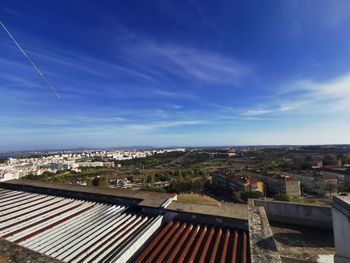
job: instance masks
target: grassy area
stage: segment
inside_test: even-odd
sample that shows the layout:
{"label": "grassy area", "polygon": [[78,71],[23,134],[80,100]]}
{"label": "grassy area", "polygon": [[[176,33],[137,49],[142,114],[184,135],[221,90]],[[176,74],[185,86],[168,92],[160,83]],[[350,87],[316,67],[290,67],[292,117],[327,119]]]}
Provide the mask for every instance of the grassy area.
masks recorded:
{"label": "grassy area", "polygon": [[328,198],[307,198],[300,197],[296,198],[294,198],[290,201],[297,203],[304,204],[316,205],[323,206],[331,206],[332,202],[332,200]]}
{"label": "grassy area", "polygon": [[178,199],[177,201],[186,203],[197,204],[208,205],[219,206],[219,202],[212,198],[208,196],[196,194],[179,194],[177,198]]}

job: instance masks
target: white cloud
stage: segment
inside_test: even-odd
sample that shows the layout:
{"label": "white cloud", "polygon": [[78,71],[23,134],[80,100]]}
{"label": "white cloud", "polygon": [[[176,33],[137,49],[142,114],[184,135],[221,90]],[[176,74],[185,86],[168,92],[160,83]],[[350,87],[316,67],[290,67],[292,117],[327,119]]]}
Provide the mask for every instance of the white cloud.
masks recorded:
{"label": "white cloud", "polygon": [[[146,42],[130,47],[126,50],[128,55],[138,62],[148,66],[150,69],[161,68],[162,71],[168,71],[170,75],[175,75],[181,78],[191,79],[205,83],[213,83],[236,84],[244,77],[248,75],[251,70],[248,66],[230,57],[207,51],[187,47],[171,45],[157,45],[150,42]],[[158,62],[156,66],[154,60]]]}
{"label": "white cloud", "polygon": [[307,80],[301,80],[295,81],[282,89],[272,97],[264,100],[265,104],[264,106],[258,105],[249,109],[244,109],[240,116],[245,116],[254,117],[266,115],[274,115],[292,113],[299,115],[304,115],[315,116],[329,114],[350,114],[350,74],[345,75],[340,77],[326,82],[318,82]]}
{"label": "white cloud", "polygon": [[297,98],[294,103],[298,103],[306,107],[307,107],[319,110],[322,113],[334,113],[345,114],[350,113],[350,74],[347,74],[333,80],[328,81],[321,83],[309,81],[304,81],[298,82],[296,91],[301,93]]}
{"label": "white cloud", "polygon": [[143,131],[154,130],[160,128],[165,128],[181,126],[190,126],[204,124],[204,122],[200,120],[180,120],[178,121],[156,122],[152,122],[143,124],[135,124],[125,125],[124,127],[125,129]]}
{"label": "white cloud", "polygon": [[267,114],[272,112],[271,110],[259,109],[249,109],[242,113],[243,116],[258,116]]}

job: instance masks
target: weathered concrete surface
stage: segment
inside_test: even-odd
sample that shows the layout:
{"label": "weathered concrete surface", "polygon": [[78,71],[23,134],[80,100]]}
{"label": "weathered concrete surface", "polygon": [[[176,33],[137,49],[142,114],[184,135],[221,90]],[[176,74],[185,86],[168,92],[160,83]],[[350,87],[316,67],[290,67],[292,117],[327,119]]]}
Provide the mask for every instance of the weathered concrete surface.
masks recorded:
{"label": "weathered concrete surface", "polygon": [[278,253],[276,244],[265,211],[263,207],[258,207],[254,206],[252,200],[249,200],[248,209],[249,235],[251,254],[251,263],[282,263],[281,258],[279,253]]}
{"label": "weathered concrete surface", "polygon": [[332,214],[331,207],[323,206],[309,205],[301,204],[286,202],[274,201],[258,200],[254,200],[254,204],[257,206],[263,206],[270,221],[273,221],[286,224],[292,224],[304,226],[310,226],[318,228],[329,229],[331,230],[333,228],[332,219]]}
{"label": "weathered concrete surface", "polygon": [[278,250],[284,263],[288,258],[287,262],[326,262],[324,261],[320,261],[320,258],[325,258],[330,256],[334,256],[335,250],[334,246],[333,233],[331,230],[295,225],[288,225],[280,223],[272,222],[270,224]]}
{"label": "weathered concrete surface", "polygon": [[346,197],[341,196],[335,197],[334,195],[333,200],[332,210],[333,222],[333,227],[335,246],[335,263],[350,263],[350,196],[344,196]]}
{"label": "weathered concrete surface", "polygon": [[39,193],[66,196],[97,201],[113,203],[113,200],[120,202],[124,202],[128,204],[137,204],[142,207],[159,208],[170,199],[176,200],[176,194],[159,193],[140,191],[133,191],[122,189],[115,189],[103,187],[84,186],[76,185],[53,183],[35,180],[30,180],[21,179],[17,180],[13,180],[0,183],[0,186],[6,188],[14,190],[20,190]]}
{"label": "weathered concrete surface", "polygon": [[207,215],[211,215],[223,217],[239,219],[244,220],[248,220],[248,214],[247,205],[235,204],[224,203],[220,203],[220,206],[207,205],[197,204],[193,204],[180,202],[172,202],[167,208],[167,210],[174,211],[182,211],[187,212]]}
{"label": "weathered concrete surface", "polygon": [[13,243],[0,238],[0,263],[60,263],[61,261],[45,256],[41,254],[25,248],[21,246],[17,245]]}
{"label": "weathered concrete surface", "polygon": [[[178,202],[173,202],[166,208],[166,212],[165,216],[171,218],[175,216],[183,220],[198,220],[206,223],[213,224],[229,225],[233,225],[239,229],[248,230],[248,212],[247,205],[233,204],[221,203],[221,206],[203,205],[186,203]],[[171,216],[168,214],[174,214]]]}

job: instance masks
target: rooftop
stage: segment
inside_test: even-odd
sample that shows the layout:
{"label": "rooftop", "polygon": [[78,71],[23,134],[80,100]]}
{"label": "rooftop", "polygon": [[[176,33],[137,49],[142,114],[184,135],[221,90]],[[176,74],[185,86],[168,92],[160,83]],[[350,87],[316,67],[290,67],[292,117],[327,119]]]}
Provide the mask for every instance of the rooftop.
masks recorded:
{"label": "rooftop", "polygon": [[350,209],[350,195],[345,196],[337,195],[338,196],[334,196],[333,200],[339,202],[337,203],[342,203],[344,206],[348,206]]}
{"label": "rooftop", "polygon": [[224,262],[238,262],[245,263],[250,262],[249,257],[248,233],[229,228],[216,227],[211,225],[194,223],[181,221],[170,221],[158,232],[154,235],[137,258],[135,262]]}
{"label": "rooftop", "polygon": [[92,202],[24,192],[0,189],[0,236],[10,241],[32,250],[65,262],[100,262],[113,258],[128,245],[138,239],[141,231],[156,223],[158,218],[154,216],[147,216],[132,208],[120,205],[110,205]]}
{"label": "rooftop", "polygon": [[282,257],[300,260],[308,262],[317,262],[320,255],[325,256],[333,256],[335,252],[333,236],[333,232],[329,230],[306,227],[283,224],[273,222],[271,226],[278,249],[278,251]]}
{"label": "rooftop", "polygon": [[350,217],[350,197],[349,195],[345,196],[337,195],[338,196],[333,196],[333,201],[332,205],[343,213],[349,217]]}
{"label": "rooftop", "polygon": [[205,215],[219,216],[222,217],[243,220],[248,220],[247,206],[245,205],[238,204],[220,203],[220,206],[204,205],[186,203],[178,202],[172,202],[167,208],[167,210],[171,211],[191,213]]}
{"label": "rooftop", "polygon": [[[223,203],[219,206],[199,205],[177,202],[172,202],[175,195],[139,192],[101,188],[54,184],[32,181],[19,180],[0,184],[0,239],[6,250],[0,250],[0,263],[13,258],[13,262],[25,255],[33,262],[135,262],[139,256],[139,261],[158,262],[161,258],[168,262],[180,259],[202,259],[212,262],[230,262],[235,259],[239,262],[255,263],[262,259],[269,263],[280,262],[278,257],[271,257],[271,251],[258,249],[259,239],[266,239],[266,232],[256,235],[260,230],[254,230],[255,236],[248,231],[248,217],[247,206]],[[149,197],[155,205],[157,198],[162,199],[157,206],[143,206],[141,202],[147,202]],[[266,219],[263,223],[263,230],[270,229]],[[124,202],[123,198],[135,200],[138,202]],[[275,242],[269,236],[269,244]],[[258,250],[259,256],[254,255]]]}
{"label": "rooftop", "polygon": [[130,199],[134,199],[138,201],[139,205],[147,207],[159,208],[170,198],[175,198],[177,194],[157,193],[153,192],[137,191],[133,191],[122,189],[115,189],[109,188],[88,186],[72,185],[63,184],[47,182],[36,180],[30,180],[21,179],[17,180],[13,180],[0,183],[3,185],[14,186],[16,189],[28,187],[41,188],[51,190],[59,190],[68,192],[83,193],[121,198]]}

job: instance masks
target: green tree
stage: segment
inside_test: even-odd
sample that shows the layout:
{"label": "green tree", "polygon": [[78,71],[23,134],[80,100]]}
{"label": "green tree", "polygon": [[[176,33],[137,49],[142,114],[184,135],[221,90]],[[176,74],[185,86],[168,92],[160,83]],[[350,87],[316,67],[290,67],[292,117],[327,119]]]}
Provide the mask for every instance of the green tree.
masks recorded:
{"label": "green tree", "polygon": [[331,196],[335,191],[336,193],[337,188],[337,185],[333,183],[327,183],[325,187],[326,187],[326,189],[329,193]]}
{"label": "green tree", "polygon": [[106,178],[104,177],[100,177],[98,176],[94,178],[92,182],[92,185],[95,186],[107,187],[108,186],[108,182]]}
{"label": "green tree", "polygon": [[150,178],[150,183],[152,187],[155,185],[156,181],[156,179],[154,175],[151,175]]}
{"label": "green tree", "polygon": [[274,200],[279,201],[283,201],[288,202],[290,201],[290,197],[285,193],[281,193],[277,194],[274,198]]}
{"label": "green tree", "polygon": [[262,193],[259,191],[253,191],[251,192],[243,192],[240,194],[240,198],[244,201],[247,202],[249,198],[250,199],[258,199],[263,198],[263,193]]}
{"label": "green tree", "polygon": [[143,175],[145,176],[142,177],[143,185],[147,185],[147,176]]}
{"label": "green tree", "polygon": [[194,177],[199,177],[200,175],[199,170],[198,169],[194,169]]}

